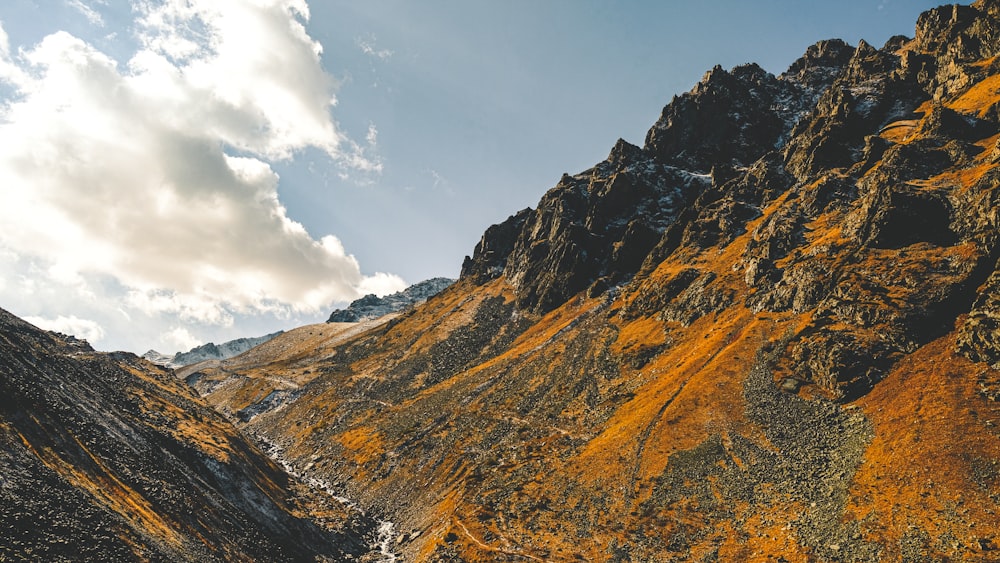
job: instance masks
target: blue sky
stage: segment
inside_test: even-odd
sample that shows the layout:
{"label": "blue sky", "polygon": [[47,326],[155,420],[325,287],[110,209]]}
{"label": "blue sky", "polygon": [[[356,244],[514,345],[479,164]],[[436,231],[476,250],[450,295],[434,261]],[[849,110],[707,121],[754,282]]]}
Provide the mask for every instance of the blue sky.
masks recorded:
{"label": "blue sky", "polygon": [[40,325],[88,337],[98,349],[177,351],[202,342],[249,336],[325,319],[330,310],[368,291],[385,292],[434,276],[454,277],[487,226],[536,201],[564,172],[577,173],[603,159],[619,136],[638,145],[671,96],[689,90],[710,67],[754,62],[778,74],[817,40],[834,37],[882,45],[892,34],[912,35],[917,15],[935,2],[891,0],[715,2],[549,0],[459,1],[233,0],[5,0],[0,7],[7,48],[0,45],[1,184],[0,305]]}

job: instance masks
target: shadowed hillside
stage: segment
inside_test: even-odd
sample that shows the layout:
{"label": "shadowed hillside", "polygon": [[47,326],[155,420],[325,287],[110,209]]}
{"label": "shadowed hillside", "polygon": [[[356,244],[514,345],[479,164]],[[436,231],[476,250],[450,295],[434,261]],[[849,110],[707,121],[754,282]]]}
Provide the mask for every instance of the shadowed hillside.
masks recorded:
{"label": "shadowed hillside", "polygon": [[46,333],[0,310],[0,535],[0,561],[336,561],[367,553],[373,522],[324,493],[311,490],[288,475],[171,374],[131,354],[96,354],[85,342]]}

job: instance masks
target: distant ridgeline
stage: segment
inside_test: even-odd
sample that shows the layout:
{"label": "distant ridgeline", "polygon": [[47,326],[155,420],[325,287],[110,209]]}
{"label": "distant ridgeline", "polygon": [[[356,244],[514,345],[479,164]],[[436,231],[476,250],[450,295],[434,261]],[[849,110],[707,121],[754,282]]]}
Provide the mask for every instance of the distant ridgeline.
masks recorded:
{"label": "distant ridgeline", "polygon": [[425,301],[453,284],[455,280],[446,278],[433,278],[413,285],[403,291],[382,297],[370,294],[354,301],[345,309],[333,311],[327,322],[359,322],[374,319],[392,313],[401,311],[407,308]]}
{"label": "distant ridgeline", "polygon": [[261,337],[241,338],[220,344],[208,343],[194,348],[186,352],[180,352],[172,356],[163,355],[154,350],[147,351],[142,357],[158,365],[174,368],[185,366],[208,360],[222,360],[234,357],[258,345],[268,341],[281,334],[281,330]]}

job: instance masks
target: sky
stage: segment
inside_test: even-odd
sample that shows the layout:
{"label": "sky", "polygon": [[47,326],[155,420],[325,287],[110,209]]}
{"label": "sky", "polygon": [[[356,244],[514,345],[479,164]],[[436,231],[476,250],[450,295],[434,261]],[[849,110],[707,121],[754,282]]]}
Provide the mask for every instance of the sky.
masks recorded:
{"label": "sky", "polygon": [[937,4],[920,0],[766,1],[588,0],[6,0],[0,3],[0,306],[44,328],[84,337],[98,350],[178,352],[203,343],[257,335],[325,320],[331,311],[367,293],[385,294],[434,276],[456,277],[485,228],[534,203],[565,173],[577,173],[604,159],[618,137],[639,145],[671,97],[689,90],[709,68],[754,62],[778,75],[816,41],[834,37],[881,46],[892,35],[912,35],[918,13]]}

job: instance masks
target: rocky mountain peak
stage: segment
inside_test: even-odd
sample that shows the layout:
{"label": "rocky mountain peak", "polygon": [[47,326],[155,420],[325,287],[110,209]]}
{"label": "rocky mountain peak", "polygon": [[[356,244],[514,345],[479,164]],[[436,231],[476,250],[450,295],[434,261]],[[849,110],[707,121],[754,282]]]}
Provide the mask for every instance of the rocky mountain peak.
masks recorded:
{"label": "rocky mountain peak", "polygon": [[638,161],[643,156],[641,148],[628,142],[623,139],[619,138],[616,142],[608,156],[606,163],[615,169],[620,170]]}
{"label": "rocky mountain peak", "polygon": [[578,175],[565,175],[542,199],[536,209],[523,211],[504,222],[489,228],[463,267],[462,277],[481,284],[502,274],[516,290],[518,306],[527,310],[548,311],[564,303],[566,299],[600,280],[599,288],[617,283],[633,274],[659,239],[662,231],[673,222],[679,209],[710,182],[710,176],[694,174],[660,162],[653,154],[619,139],[605,161]]}
{"label": "rocky mountain peak", "polygon": [[802,93],[795,84],[779,80],[756,65],[744,65],[729,72],[718,66],[713,69],[689,92],[677,97],[664,108],[660,118],[647,134],[644,149],[663,163],[692,172],[706,173],[717,163],[749,164],[777,145],[788,128],[786,121],[773,108],[789,107],[795,110]]}
{"label": "rocky mountain peak", "polygon": [[810,90],[823,90],[832,83],[834,75],[838,73],[850,62],[855,50],[848,44],[839,38],[820,41],[808,47],[804,55],[791,64],[789,68],[781,76],[787,80],[793,80],[802,84]]}

